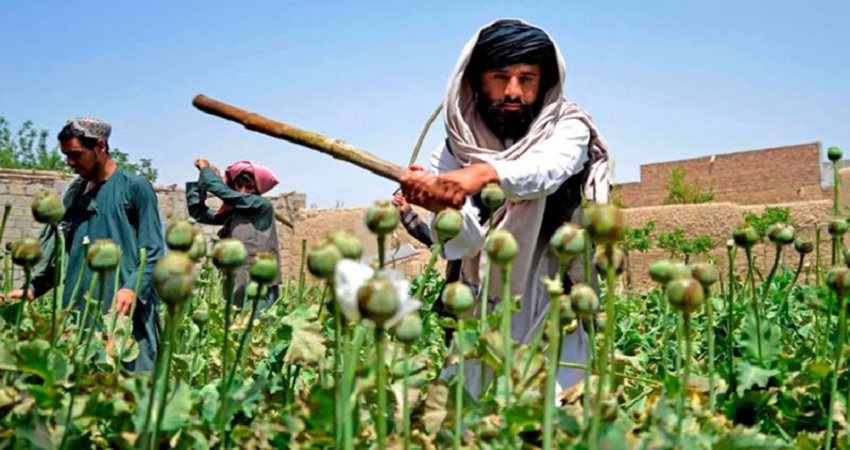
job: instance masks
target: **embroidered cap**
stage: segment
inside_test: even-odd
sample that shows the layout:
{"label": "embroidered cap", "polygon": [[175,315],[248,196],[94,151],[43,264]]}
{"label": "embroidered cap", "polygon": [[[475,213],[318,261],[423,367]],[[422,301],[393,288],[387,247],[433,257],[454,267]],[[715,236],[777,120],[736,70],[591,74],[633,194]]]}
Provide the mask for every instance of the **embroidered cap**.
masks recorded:
{"label": "embroidered cap", "polygon": [[111,125],[99,119],[91,117],[78,117],[67,120],[66,125],[70,125],[75,129],[83,133],[87,137],[107,141],[111,133]]}

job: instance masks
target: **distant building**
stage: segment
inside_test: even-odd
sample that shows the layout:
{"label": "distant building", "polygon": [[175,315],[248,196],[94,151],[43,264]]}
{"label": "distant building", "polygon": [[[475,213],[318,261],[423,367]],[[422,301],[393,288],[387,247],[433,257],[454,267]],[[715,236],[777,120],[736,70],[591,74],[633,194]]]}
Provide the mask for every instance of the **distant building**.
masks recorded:
{"label": "distant building", "polygon": [[[741,204],[770,204],[831,198],[833,179],[831,162],[825,161],[820,142],[805,144],[713,155],[690,159],[642,165],[640,169],[640,181],[619,184],[614,187],[614,195],[621,195],[621,202],[628,207],[660,206],[667,194],[666,185],[674,168],[683,167],[686,172],[686,183],[698,178],[704,192],[711,188],[714,194],[714,201]],[[840,167],[850,166],[850,161],[844,160],[839,162]]]}

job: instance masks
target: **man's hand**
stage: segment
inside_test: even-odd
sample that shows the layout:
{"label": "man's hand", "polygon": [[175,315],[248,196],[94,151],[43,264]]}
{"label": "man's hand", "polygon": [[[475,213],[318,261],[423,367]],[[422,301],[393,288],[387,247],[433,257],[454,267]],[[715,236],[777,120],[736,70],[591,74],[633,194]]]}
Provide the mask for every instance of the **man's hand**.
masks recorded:
{"label": "man's hand", "polygon": [[[19,299],[23,297],[23,289],[17,289],[10,292],[6,298],[11,299]],[[27,297],[29,301],[34,301],[34,296],[32,290],[27,290]],[[0,298],[4,298],[3,294],[0,294]]]}
{"label": "man's hand", "polygon": [[210,165],[208,160],[204,158],[198,158],[194,160],[194,165],[200,170],[204,168],[209,167]]}
{"label": "man's hand", "polygon": [[126,288],[118,290],[116,298],[115,309],[120,313],[124,315],[128,315],[130,314],[134,298],[134,291],[131,289]]}
{"label": "man's hand", "polygon": [[461,169],[453,171],[437,176],[427,173],[421,166],[413,165],[400,179],[404,195],[409,203],[417,204],[433,212],[437,212],[448,206],[460,210],[466,197],[479,193],[488,182],[498,182],[498,174],[490,164],[480,163]]}
{"label": "man's hand", "polygon": [[396,206],[400,213],[403,214],[407,212],[410,208],[410,206],[406,200],[402,192],[400,191],[394,194],[392,202],[393,205]]}

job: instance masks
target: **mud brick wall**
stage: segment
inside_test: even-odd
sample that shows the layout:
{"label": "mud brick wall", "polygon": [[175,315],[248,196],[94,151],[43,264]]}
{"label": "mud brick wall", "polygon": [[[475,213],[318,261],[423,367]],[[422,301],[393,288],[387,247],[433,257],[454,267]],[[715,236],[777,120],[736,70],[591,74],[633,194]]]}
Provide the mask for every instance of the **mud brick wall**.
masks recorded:
{"label": "mud brick wall", "polygon": [[622,194],[622,202],[629,207],[661,206],[667,193],[665,185],[676,166],[686,170],[686,182],[690,183],[698,178],[704,193],[713,186],[714,202],[729,202],[743,205],[814,200],[819,200],[830,194],[831,189],[821,189],[822,167],[821,147],[819,143],[806,144],[726,154],[645,165],[641,166],[640,182],[623,183],[617,187],[615,193]]}

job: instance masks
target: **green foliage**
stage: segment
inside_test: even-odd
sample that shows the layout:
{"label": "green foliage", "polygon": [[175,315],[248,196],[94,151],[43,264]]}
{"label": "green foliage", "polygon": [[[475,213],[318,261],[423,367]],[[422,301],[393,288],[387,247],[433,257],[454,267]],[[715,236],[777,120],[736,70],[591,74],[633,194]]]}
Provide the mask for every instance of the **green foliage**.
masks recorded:
{"label": "green foliage", "polygon": [[[0,167],[12,169],[41,170],[56,171],[70,173],[70,169],[66,166],[64,158],[57,145],[49,149],[47,144],[49,133],[46,129],[37,130],[34,126],[32,121],[26,121],[16,133],[12,132],[8,121],[0,116]],[[137,162],[131,162],[127,153],[123,152],[117,148],[110,148],[109,152],[113,159],[119,167],[145,178],[152,182],[156,181],[158,174],[158,170],[154,168],[150,159],[141,159]]]}
{"label": "green foliage", "polygon": [[789,209],[790,208],[774,207],[767,206],[763,214],[759,215],[749,211],[742,214],[744,221],[755,229],[759,235],[763,237],[766,235],[768,227],[774,223],[783,222],[789,225],[795,225]]}
{"label": "green foliage", "polygon": [[671,258],[679,258],[683,257],[687,261],[692,256],[705,255],[714,248],[715,242],[709,237],[704,235],[693,238],[688,237],[681,228],[677,227],[671,233],[662,233],[658,235],[658,247],[668,251]]}
{"label": "green foliage", "polygon": [[623,249],[627,251],[634,251],[645,252],[652,247],[651,233],[655,228],[655,222],[651,220],[639,228],[635,227],[629,228],[622,244]]}
{"label": "green foliage", "polygon": [[663,204],[695,204],[711,202],[714,198],[713,187],[712,185],[707,192],[703,192],[700,181],[697,176],[691,184],[685,181],[687,173],[683,166],[678,166],[671,171],[670,177],[666,183],[667,195],[663,200]]}

